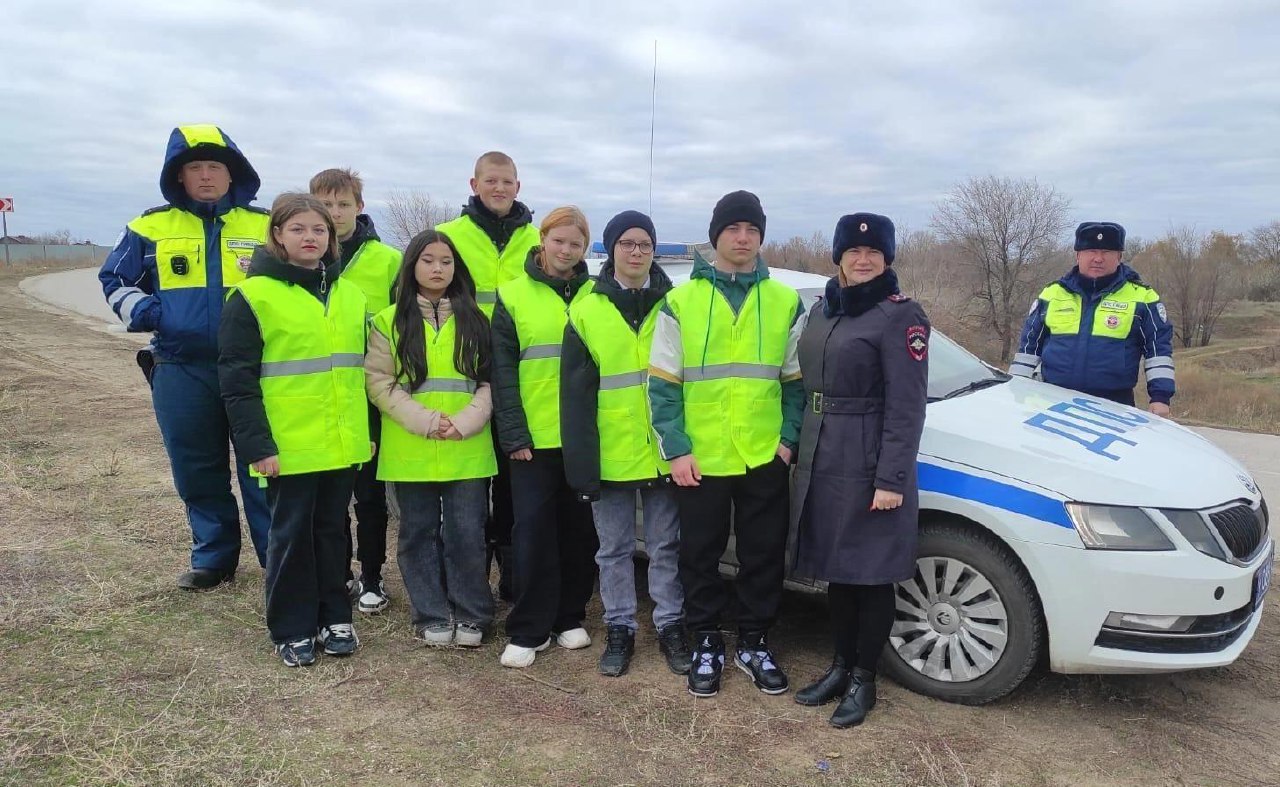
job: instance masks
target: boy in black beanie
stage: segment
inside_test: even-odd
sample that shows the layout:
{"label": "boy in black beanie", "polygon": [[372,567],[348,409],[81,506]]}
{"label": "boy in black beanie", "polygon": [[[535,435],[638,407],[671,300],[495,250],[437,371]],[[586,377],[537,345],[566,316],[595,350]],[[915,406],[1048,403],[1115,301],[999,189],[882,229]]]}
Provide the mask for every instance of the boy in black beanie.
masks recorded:
{"label": "boy in black beanie", "polygon": [[689,281],[670,292],[658,318],[650,358],[648,389],[652,423],[676,484],[681,523],[680,578],[685,591],[686,620],[696,639],[687,688],[696,696],[713,696],[718,692],[726,653],[719,622],[728,597],[719,574],[719,563],[733,525],[739,569],[736,584],[740,612],[735,662],[765,694],[780,694],[788,691],[788,680],[767,644],[767,631],[772,626],[782,591],[789,502],[788,469],[798,441],[804,395],[797,350],[803,310],[797,291],[772,279],[759,253],[765,229],[765,215],[757,197],[743,190],[724,195],[714,208],[708,234],[717,252],[714,266],[698,255]]}

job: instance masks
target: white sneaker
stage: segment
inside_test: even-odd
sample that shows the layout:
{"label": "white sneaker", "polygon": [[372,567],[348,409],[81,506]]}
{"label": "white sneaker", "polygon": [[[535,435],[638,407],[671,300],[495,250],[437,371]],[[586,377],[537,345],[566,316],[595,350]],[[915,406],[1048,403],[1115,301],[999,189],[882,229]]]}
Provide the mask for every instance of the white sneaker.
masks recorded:
{"label": "white sneaker", "polygon": [[455,644],[461,647],[480,647],[483,639],[483,629],[475,624],[462,622],[457,624],[454,635],[454,640]]}
{"label": "white sneaker", "polygon": [[581,627],[577,627],[560,633],[556,635],[557,644],[563,648],[568,649],[580,649],[588,647],[593,643],[587,631]]}
{"label": "white sneaker", "polygon": [[502,666],[514,668],[527,668],[534,663],[537,653],[545,650],[551,645],[551,638],[541,645],[531,648],[508,644],[501,655],[500,662]]}
{"label": "white sneaker", "polygon": [[375,584],[362,586],[363,593],[358,597],[357,608],[363,614],[376,614],[386,609],[390,601],[389,596],[386,591],[384,582],[380,580]]}
{"label": "white sneaker", "polygon": [[429,645],[436,646],[448,646],[453,644],[455,630],[453,624],[449,623],[442,623],[425,626],[419,630],[418,637]]}

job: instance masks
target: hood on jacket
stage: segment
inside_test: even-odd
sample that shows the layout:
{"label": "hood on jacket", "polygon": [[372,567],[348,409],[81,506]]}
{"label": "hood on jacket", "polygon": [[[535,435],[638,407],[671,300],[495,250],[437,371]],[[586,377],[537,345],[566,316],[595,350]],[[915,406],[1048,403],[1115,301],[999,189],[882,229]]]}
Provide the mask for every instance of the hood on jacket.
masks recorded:
{"label": "hood on jacket", "polygon": [[650,268],[649,281],[644,288],[637,290],[624,289],[615,278],[615,266],[613,261],[606,261],[597,278],[593,291],[607,297],[633,328],[637,329],[653,308],[657,306],[672,288],[673,284],[669,277],[658,263],[654,262]]}
{"label": "hood on jacket", "polygon": [[301,267],[280,259],[270,252],[266,246],[260,246],[255,249],[247,275],[248,277],[265,276],[288,283],[306,287],[309,291],[318,292],[322,280],[331,286],[340,276],[340,267],[325,259],[321,268],[311,269]]}
{"label": "hood on jacket", "polygon": [[757,254],[753,271],[734,274],[728,274],[717,270],[713,263],[706,260],[699,251],[695,250],[693,267],[689,279],[703,278],[714,282],[725,281],[730,279],[746,281],[751,284],[766,279],[770,277],[769,270],[761,255]]}
{"label": "hood on jacket", "polygon": [[1129,282],[1137,284],[1143,284],[1140,275],[1126,264],[1122,262],[1116,272],[1110,276],[1091,279],[1080,274],[1078,266],[1074,266],[1070,271],[1062,276],[1058,281],[1063,287],[1078,294],[1091,294],[1112,292]]}
{"label": "hood on jacket", "polygon": [[228,207],[248,207],[256,197],[261,184],[260,178],[247,159],[231,139],[215,125],[190,125],[174,128],[169,139],[160,177],[160,190],[168,203],[178,208],[191,209],[195,202],[187,194],[178,178],[183,164],[195,160],[217,160],[228,166],[231,179],[230,191],[219,203],[226,202]]}

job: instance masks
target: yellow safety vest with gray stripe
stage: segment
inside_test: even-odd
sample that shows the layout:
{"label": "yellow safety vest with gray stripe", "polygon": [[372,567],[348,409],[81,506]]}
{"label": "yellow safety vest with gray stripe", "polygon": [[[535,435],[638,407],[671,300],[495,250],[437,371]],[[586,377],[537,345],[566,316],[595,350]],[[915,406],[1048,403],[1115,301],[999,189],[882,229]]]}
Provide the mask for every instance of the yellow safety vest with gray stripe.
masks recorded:
{"label": "yellow safety vest with gray stripe", "polygon": [[[384,412],[381,416],[381,438],[377,480],[395,482],[443,482],[491,477],[497,474],[497,463],[489,423],[479,433],[463,440],[445,440],[422,437],[407,430]],[[424,319],[427,379],[411,393],[413,399],[424,407],[440,411],[447,416],[454,416],[469,404],[477,389],[477,384],[457,371],[454,362],[456,321],[452,316],[437,330]],[[392,359],[398,358],[394,319],[396,306],[392,305],[376,314],[371,327],[388,339]]]}
{"label": "yellow safety vest with gray stripe", "polygon": [[391,291],[394,285],[402,258],[401,252],[383,242],[371,239],[363,243],[342,270],[341,278],[359,286],[366,298],[366,308],[370,318],[391,304]]}
{"label": "yellow safety vest with gray stripe", "polygon": [[638,332],[634,331],[607,296],[593,292],[574,301],[569,308],[569,321],[587,349],[599,371],[599,386],[597,398],[597,424],[600,448],[600,477],[602,481],[624,482],[651,479],[670,474],[669,464],[661,459],[656,439],[651,429],[645,385],[655,325],[661,308],[656,305],[642,323]]}
{"label": "yellow safety vest with gray stripe", "polygon": [[252,209],[236,207],[222,215],[217,259],[210,259],[207,251],[203,218],[195,214],[175,207],[169,207],[147,212],[131,221],[128,226],[133,232],[155,242],[156,287],[163,292],[195,288],[202,289],[209,285],[208,266],[219,266],[223,288],[229,288],[245,279],[245,270],[256,248],[262,244],[268,231],[269,215]]}
{"label": "yellow safety vest with gray stripe", "polygon": [[331,285],[324,304],[304,288],[268,276],[252,276],[236,285],[255,315],[263,340],[260,380],[265,410],[279,458],[281,476],[346,468],[370,460],[371,454],[363,365],[365,342],[365,300],[359,288],[340,279]]}
{"label": "yellow safety vest with gray stripe", "polygon": [[[515,325],[519,343],[519,389],[528,428],[535,449],[554,449],[561,448],[559,398],[561,349],[568,308],[563,298],[547,284],[524,276],[499,286],[498,294]],[[594,282],[586,281],[573,296],[574,303],[592,291]]]}
{"label": "yellow safety vest with gray stripe", "polygon": [[496,300],[496,291],[502,284],[524,276],[524,265],[530,250],[539,244],[540,238],[537,228],[530,224],[523,225],[513,233],[505,247],[500,252],[490,237],[470,217],[462,216],[436,227],[452,240],[475,282],[477,301],[485,315],[491,318]]}
{"label": "yellow safety vest with gray stripe", "polygon": [[775,457],[783,424],[781,374],[791,327],[798,308],[798,292],[769,278],[758,282],[746,296],[736,315],[725,296],[709,280],[698,278],[677,287],[667,294],[667,305],[679,324],[683,359],[682,386],[686,432],[692,443],[694,456],[703,475],[720,476],[741,475],[747,469],[762,466]]}

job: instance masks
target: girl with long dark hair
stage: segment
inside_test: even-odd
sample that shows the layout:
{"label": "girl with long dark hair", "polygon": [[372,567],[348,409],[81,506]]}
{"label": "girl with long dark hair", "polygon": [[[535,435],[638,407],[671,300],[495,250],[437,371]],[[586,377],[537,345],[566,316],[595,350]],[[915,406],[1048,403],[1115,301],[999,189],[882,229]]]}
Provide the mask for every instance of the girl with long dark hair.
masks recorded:
{"label": "girl with long dark hair", "polygon": [[378,480],[393,483],[401,514],[397,559],[412,608],[411,618],[416,635],[431,645],[478,647],[495,614],[485,568],[484,526],[487,514],[487,481],[497,470],[490,427],[490,346],[488,321],[477,304],[474,280],[452,241],[442,233],[427,229],[409,241],[397,278],[395,303],[373,317],[365,363],[368,397],[381,412],[382,433]]}

